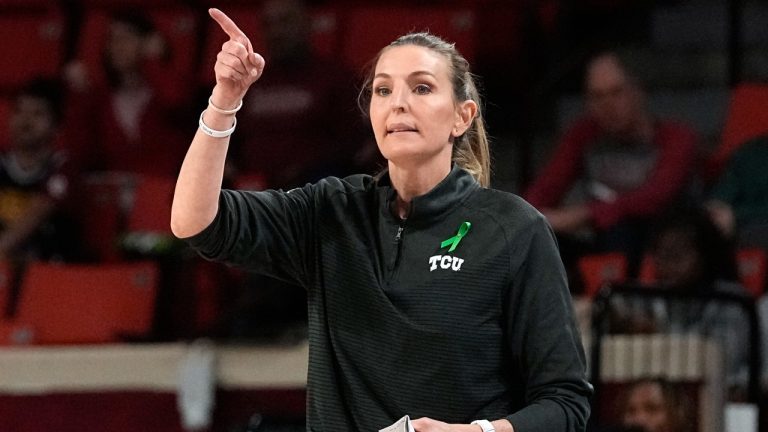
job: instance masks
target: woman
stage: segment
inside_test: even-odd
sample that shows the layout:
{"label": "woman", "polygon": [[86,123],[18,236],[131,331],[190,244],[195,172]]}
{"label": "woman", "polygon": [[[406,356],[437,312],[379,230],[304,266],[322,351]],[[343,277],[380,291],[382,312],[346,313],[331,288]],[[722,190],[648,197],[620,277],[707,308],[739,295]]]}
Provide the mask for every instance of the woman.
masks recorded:
{"label": "woman", "polygon": [[309,314],[308,431],[375,431],[408,414],[416,431],[577,431],[585,429],[591,387],[585,379],[585,360],[573,317],[563,269],[551,233],[542,216],[517,197],[482,187],[488,183],[488,152],[477,93],[467,63],[450,44],[428,34],[406,35],[381,51],[366,86],[370,99],[364,97],[377,143],[388,164],[388,171],[376,177],[360,175],[343,179],[331,178],[291,191],[240,192],[219,190],[229,136],[236,125],[234,114],[249,86],[259,77],[265,64],[242,32],[221,12],[212,8],[211,15],[230,36],[218,56],[215,68],[217,82],[179,175],[171,222],[174,234],[187,240],[204,255],[300,284],[308,291]]}

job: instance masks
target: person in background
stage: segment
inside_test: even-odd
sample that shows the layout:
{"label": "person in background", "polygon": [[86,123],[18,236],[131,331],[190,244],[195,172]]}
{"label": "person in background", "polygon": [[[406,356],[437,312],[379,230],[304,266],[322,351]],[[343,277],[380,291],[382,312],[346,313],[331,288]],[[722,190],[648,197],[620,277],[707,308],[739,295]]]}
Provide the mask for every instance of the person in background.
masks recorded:
{"label": "person in background", "polygon": [[662,379],[643,379],[632,384],[622,399],[620,415],[620,420],[623,427],[633,430],[645,432],[693,432],[693,422],[690,417],[695,415],[689,399],[685,394],[682,388]]}
{"label": "person in background", "polygon": [[55,81],[39,78],[29,82],[19,90],[15,97],[9,121],[9,141],[0,155],[0,258],[20,262],[32,260],[78,260],[81,256],[76,226],[67,202],[71,195],[74,180],[67,152],[60,143],[60,123],[62,116],[62,93],[60,85]]}
{"label": "person in background", "polygon": [[682,124],[656,117],[648,108],[646,95],[636,74],[616,52],[605,52],[593,57],[586,67],[585,86],[586,114],[574,122],[564,133],[550,160],[525,192],[524,197],[544,214],[557,234],[566,266],[570,268],[581,254],[620,251],[628,255],[631,274],[636,270],[641,255],[649,220],[658,215],[684,193],[694,171],[697,137],[693,130]]}
{"label": "person in background", "polygon": [[[109,17],[108,32],[101,62],[95,70],[82,59],[73,61],[65,67],[64,76],[72,99],[76,100],[67,116],[68,121],[78,126],[73,128],[80,131],[80,136],[74,141],[81,144],[74,149],[85,171],[110,171],[158,175],[172,177],[178,172],[178,161],[183,155],[186,138],[174,126],[183,115],[183,106],[190,101],[192,94],[188,87],[191,80],[175,71],[171,74],[166,68],[171,55],[188,55],[188,53],[171,53],[163,37],[155,28],[153,23],[143,12],[135,10],[119,10]],[[188,71],[191,78],[193,71]]]}
{"label": "person in background", "polygon": [[[749,301],[749,296],[745,288],[739,284],[733,244],[718,229],[702,207],[673,209],[661,216],[655,225],[648,251],[650,257],[655,278],[652,284],[657,287],[685,294],[685,298],[664,299],[656,297],[626,295],[612,301],[613,317],[611,328],[612,333],[661,333],[681,335],[694,335],[709,338],[719,343],[725,360],[726,380],[730,399],[740,400],[744,397],[747,387],[750,348],[748,312],[744,310],[740,300]],[[736,301],[729,301],[712,298],[719,293],[732,297]]]}
{"label": "person in background", "polygon": [[[478,92],[467,62],[450,43],[428,33],[405,34],[381,50],[372,63],[359,104],[366,109],[379,148],[389,168],[376,176],[360,174],[343,178],[329,177],[293,190],[241,191],[221,190],[230,134],[234,133],[243,97],[264,71],[264,59],[255,52],[247,36],[222,12],[213,8],[209,12],[231,39],[223,45],[214,68],[216,83],[179,173],[171,218],[172,231],[206,257],[293,282],[306,289],[309,309],[309,364],[307,386],[307,429],[320,432],[377,431],[409,415],[416,432],[584,432],[592,389],[586,378],[586,360],[574,320],[570,294],[553,235],[542,215],[517,196],[488,188],[490,173],[489,147]],[[268,141],[249,150],[257,155],[282,144]],[[346,121],[341,111],[332,121]]]}

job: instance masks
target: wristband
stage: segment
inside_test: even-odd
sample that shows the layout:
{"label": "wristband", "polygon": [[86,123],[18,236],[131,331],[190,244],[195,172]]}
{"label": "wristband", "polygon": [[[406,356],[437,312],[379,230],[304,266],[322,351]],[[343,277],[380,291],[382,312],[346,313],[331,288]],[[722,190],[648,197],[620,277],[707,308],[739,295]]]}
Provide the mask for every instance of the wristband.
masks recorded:
{"label": "wristband", "polygon": [[233,125],[229,129],[222,131],[213,129],[209,127],[204,123],[203,116],[206,110],[202,110],[199,120],[199,127],[202,132],[209,136],[216,138],[223,138],[228,137],[234,132],[237,122],[236,118],[233,119]]}
{"label": "wristband", "polygon": [[234,109],[228,110],[223,109],[216,106],[212,101],[212,96],[210,96],[208,102],[210,108],[214,111],[221,114],[228,115],[234,114],[236,113],[242,108],[243,104],[243,100],[241,99],[238,104]]}
{"label": "wristband", "polygon": [[491,422],[487,420],[476,420],[471,422],[471,424],[480,426],[483,432],[495,432],[495,429]]}

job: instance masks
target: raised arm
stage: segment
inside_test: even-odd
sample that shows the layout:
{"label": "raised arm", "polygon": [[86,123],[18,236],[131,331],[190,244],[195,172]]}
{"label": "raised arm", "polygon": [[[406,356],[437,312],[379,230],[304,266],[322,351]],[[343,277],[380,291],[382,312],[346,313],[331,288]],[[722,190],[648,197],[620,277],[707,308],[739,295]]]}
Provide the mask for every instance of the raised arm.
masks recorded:
{"label": "raised arm", "polygon": [[230,130],[236,125],[235,111],[240,105],[247,90],[261,75],[264,67],[264,59],[254,51],[248,38],[227,15],[217,9],[209,9],[210,15],[230,38],[223,46],[217,57],[214,69],[216,81],[208,106],[201,116],[201,124],[192,141],[179,173],[173,202],[171,220],[171,229],[177,237],[183,238],[192,236],[200,232],[212,222],[218,210],[218,203],[229,140],[229,135],[223,132]]}

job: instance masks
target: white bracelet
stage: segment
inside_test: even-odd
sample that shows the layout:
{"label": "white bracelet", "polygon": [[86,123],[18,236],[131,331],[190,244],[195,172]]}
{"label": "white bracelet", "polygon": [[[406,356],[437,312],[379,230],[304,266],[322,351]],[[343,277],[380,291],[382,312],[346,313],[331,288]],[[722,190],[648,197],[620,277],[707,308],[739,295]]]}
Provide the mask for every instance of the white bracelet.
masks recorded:
{"label": "white bracelet", "polygon": [[472,425],[479,425],[483,432],[495,432],[495,429],[491,422],[487,420],[476,420],[471,422]]}
{"label": "white bracelet", "polygon": [[233,117],[233,125],[229,129],[222,131],[213,129],[209,127],[204,123],[203,116],[206,110],[202,110],[199,120],[199,127],[202,132],[209,136],[216,138],[222,138],[229,137],[234,131],[236,127],[237,123],[237,119]]}
{"label": "white bracelet", "polygon": [[243,104],[243,100],[241,99],[238,104],[234,109],[228,110],[223,109],[216,106],[212,101],[212,96],[210,96],[208,102],[210,108],[214,111],[221,114],[228,115],[234,114],[236,113],[242,108]]}

